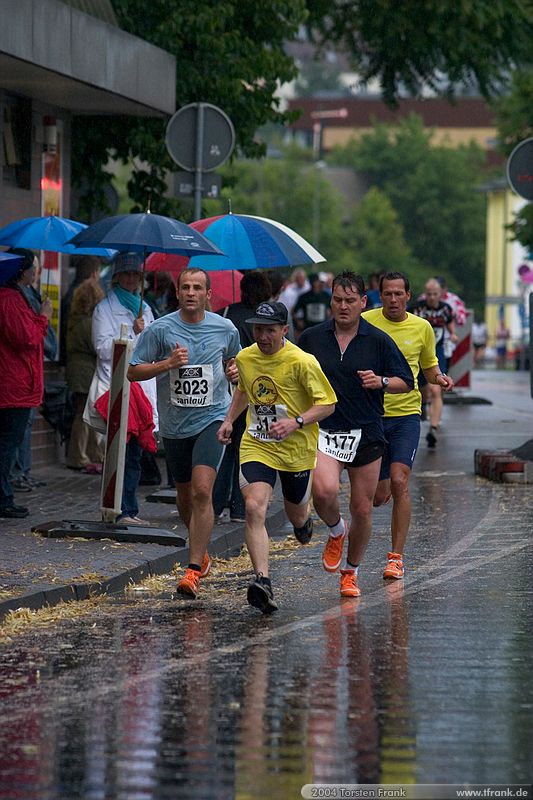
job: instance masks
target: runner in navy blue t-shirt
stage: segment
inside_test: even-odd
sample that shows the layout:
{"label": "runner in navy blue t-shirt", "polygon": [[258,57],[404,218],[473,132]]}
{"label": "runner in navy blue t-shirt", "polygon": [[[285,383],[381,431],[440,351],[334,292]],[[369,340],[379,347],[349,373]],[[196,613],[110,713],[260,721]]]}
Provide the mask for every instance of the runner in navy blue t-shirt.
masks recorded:
{"label": "runner in navy blue t-shirt", "polygon": [[[373,499],[377,485],[385,441],[382,421],[384,392],[399,393],[411,391],[414,386],[413,376],[407,361],[391,338],[360,317],[366,305],[364,280],[353,272],[345,271],[336,276],[333,282],[331,303],[332,319],[303,331],[298,346],[316,357],[337,395],[338,402],[333,413],[321,422],[317,463],[313,480],[313,500],[316,511],[329,528],[329,537],[321,559],[327,572],[337,572],[342,562],[344,540],[348,532],[348,553],[341,572],[341,596],[358,597],[361,592],[357,584],[357,571],[371,535]],[[347,525],[340,514],[338,497],[340,474],[347,467],[351,490],[350,503],[351,523]]]}

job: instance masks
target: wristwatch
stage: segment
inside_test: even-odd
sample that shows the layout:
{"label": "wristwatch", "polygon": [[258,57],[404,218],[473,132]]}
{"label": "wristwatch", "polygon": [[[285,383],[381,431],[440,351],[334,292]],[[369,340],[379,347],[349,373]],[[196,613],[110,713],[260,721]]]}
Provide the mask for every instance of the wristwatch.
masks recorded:
{"label": "wristwatch", "polygon": [[382,388],[385,389],[389,386],[390,382],[390,378],[384,376],[381,378]]}
{"label": "wristwatch", "polygon": [[301,429],[304,427],[305,423],[303,417],[299,415],[300,416],[295,417],[295,421],[296,421],[300,429]]}

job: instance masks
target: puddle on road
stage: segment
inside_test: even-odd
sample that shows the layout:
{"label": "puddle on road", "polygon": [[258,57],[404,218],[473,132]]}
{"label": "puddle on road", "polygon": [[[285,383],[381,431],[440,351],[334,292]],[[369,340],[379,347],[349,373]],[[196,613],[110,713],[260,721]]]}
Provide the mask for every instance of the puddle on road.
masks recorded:
{"label": "puddle on road", "polygon": [[[61,798],[282,798],[299,797],[303,783],[336,781],[342,775],[354,782],[415,781],[415,734],[409,719],[407,614],[401,591],[393,592],[377,628],[367,628],[361,621],[357,601],[347,601],[339,613],[326,615],[319,623],[299,629],[298,576],[278,594],[286,609],[283,620],[263,617],[248,609],[244,600],[248,576],[235,576],[225,588],[216,574],[201,601],[176,604],[159,584],[160,597],[127,598],[102,604],[86,619],[64,620],[59,628],[26,632],[4,650],[0,673],[0,748],[0,796],[2,800]],[[280,625],[294,627],[290,635],[277,634]]]}
{"label": "puddle on road", "polygon": [[[531,687],[533,610],[528,596],[532,574],[522,551],[493,563],[489,586],[484,571],[470,570],[467,551],[462,575],[453,571],[453,581],[437,582],[445,568],[437,556],[447,547],[457,559],[457,520],[468,521],[468,495],[451,504],[445,477],[435,485],[422,478],[420,489],[432,509],[447,516],[439,533],[425,524],[427,516],[419,501],[413,524],[421,554],[407,581],[384,586],[380,572],[382,544],[377,526],[363,579],[364,599],[340,601],[330,586],[339,579],[317,571],[319,541],[306,548],[281,548],[275,588],[281,611],[269,618],[246,606],[247,569],[239,565],[223,566],[204,582],[198,602],[174,599],[175,579],[157,579],[123,598],[103,603],[84,618],[60,620],[53,628],[24,630],[8,645],[0,645],[0,800],[72,800],[76,798],[132,800],[298,798],[305,783],[422,783],[528,781],[531,764],[533,691]],[[482,553],[490,544],[487,533],[478,543]],[[493,531],[493,545],[502,544],[499,530]]]}

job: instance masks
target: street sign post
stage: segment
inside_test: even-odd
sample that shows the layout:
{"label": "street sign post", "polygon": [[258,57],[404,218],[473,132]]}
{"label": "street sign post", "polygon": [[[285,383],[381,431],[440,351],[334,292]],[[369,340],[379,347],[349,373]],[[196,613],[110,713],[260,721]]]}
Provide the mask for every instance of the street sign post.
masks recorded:
{"label": "street sign post", "polygon": [[167,149],[174,161],[183,169],[194,174],[194,220],[201,219],[202,173],[212,171],[223,164],[230,156],[235,146],[235,133],[233,125],[228,116],[218,107],[208,103],[194,103],[183,107],[174,114],[167,125],[165,140]]}
{"label": "street sign post", "polygon": [[[193,197],[195,184],[195,174],[190,172],[181,171],[174,173],[174,192],[176,196],[183,197]],[[220,175],[212,173],[202,177],[202,196],[212,199],[218,198],[220,194],[222,180]]]}

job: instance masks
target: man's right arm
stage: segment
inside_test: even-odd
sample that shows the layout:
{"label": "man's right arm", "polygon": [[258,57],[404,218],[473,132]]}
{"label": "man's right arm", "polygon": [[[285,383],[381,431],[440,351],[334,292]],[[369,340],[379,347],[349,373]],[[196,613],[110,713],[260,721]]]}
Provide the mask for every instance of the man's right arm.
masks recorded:
{"label": "man's right arm", "polygon": [[167,358],[162,361],[157,362],[132,365],[128,366],[127,377],[130,381],[143,381],[157,376],[169,370],[170,368],[169,363],[170,359]]}
{"label": "man's right arm", "polygon": [[181,347],[178,341],[176,345],[168,357],[159,361],[136,364],[130,364],[128,368],[127,376],[130,381],[142,381],[147,380],[184,365],[188,364],[188,351],[186,347]]}

